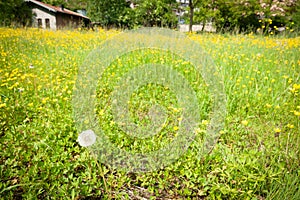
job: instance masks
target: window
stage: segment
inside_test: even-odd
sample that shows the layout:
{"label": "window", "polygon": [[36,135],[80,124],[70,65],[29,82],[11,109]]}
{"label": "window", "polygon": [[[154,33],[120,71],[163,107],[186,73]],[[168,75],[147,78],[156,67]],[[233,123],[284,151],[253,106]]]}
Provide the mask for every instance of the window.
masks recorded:
{"label": "window", "polygon": [[45,24],[47,29],[50,29],[50,21],[47,17],[45,20]]}
{"label": "window", "polygon": [[38,24],[38,28],[42,28],[42,19],[38,18],[40,19],[37,19],[37,24],[38,22],[37,26]]}

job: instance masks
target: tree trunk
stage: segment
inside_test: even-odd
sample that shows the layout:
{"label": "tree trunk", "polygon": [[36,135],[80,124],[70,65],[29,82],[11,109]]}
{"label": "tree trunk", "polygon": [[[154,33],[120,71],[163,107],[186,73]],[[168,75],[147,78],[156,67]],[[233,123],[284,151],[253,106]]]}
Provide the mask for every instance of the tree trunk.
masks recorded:
{"label": "tree trunk", "polygon": [[206,23],[206,21],[205,19],[202,23],[202,28],[201,32],[204,32]]}
{"label": "tree trunk", "polygon": [[193,21],[194,9],[193,1],[191,0],[189,0],[190,15],[189,30],[189,32],[192,32]]}

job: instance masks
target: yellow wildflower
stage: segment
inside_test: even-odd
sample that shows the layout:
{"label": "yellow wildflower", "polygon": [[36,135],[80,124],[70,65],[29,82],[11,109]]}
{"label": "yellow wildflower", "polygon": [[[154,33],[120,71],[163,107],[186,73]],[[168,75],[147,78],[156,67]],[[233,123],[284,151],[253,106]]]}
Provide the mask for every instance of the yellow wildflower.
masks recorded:
{"label": "yellow wildflower", "polygon": [[249,122],[247,120],[243,120],[242,122],[241,120],[241,124],[245,126],[247,126]]}
{"label": "yellow wildflower", "polygon": [[201,123],[206,126],[207,124],[208,126],[209,121],[207,120],[202,120],[202,122]]}
{"label": "yellow wildflower", "polygon": [[291,124],[287,124],[286,126],[291,129],[295,128],[293,127],[295,126]]}
{"label": "yellow wildflower", "polygon": [[296,111],[294,111],[294,115],[299,116],[300,116],[300,112]]}
{"label": "yellow wildflower", "polygon": [[277,133],[280,133],[281,131],[281,129],[277,127],[278,128],[276,128],[273,130]]}
{"label": "yellow wildflower", "polygon": [[272,106],[272,105],[267,103],[265,106],[268,108],[271,108]]}

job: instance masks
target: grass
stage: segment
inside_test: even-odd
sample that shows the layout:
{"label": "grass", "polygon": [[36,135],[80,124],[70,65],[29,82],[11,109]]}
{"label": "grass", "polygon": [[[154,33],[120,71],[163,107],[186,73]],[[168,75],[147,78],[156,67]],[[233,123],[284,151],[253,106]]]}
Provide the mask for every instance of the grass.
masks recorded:
{"label": "grass", "polygon": [[187,36],[200,44],[222,70],[227,98],[227,114],[224,128],[214,150],[202,159],[197,159],[199,148],[209,120],[210,104],[210,96],[205,83],[189,63],[169,52],[147,50],[129,53],[110,65],[99,82],[97,90],[97,102],[96,111],[100,123],[108,137],[119,147],[129,152],[147,152],[158,149],[172,141],[179,125],[180,109],[176,101],[175,94],[168,88],[153,84],[146,85],[140,88],[131,96],[129,109],[131,118],[137,123],[148,124],[150,119],[144,117],[149,109],[148,102],[154,99],[156,103],[162,105],[168,115],[166,125],[160,133],[147,140],[134,140],[122,131],[113,120],[112,107],[109,97],[117,84],[117,80],[129,71],[141,64],[154,63],[171,65],[189,81],[196,92],[201,109],[201,123],[196,132],[196,137],[186,153],[171,165],[153,172],[141,173],[128,173],[112,169],[98,161],[86,148],[80,147],[77,141],[78,134],[72,112],[72,95],[78,69],[84,62],[89,53],[107,39],[115,36],[118,32],[100,30],[96,32],[74,31],[59,31],[55,32],[33,29],[16,29],[0,28],[0,150],[0,197],[4,199],[112,199],[137,199],[142,197],[151,199],[299,199],[300,134],[300,38],[266,37],[250,35],[191,34]]}

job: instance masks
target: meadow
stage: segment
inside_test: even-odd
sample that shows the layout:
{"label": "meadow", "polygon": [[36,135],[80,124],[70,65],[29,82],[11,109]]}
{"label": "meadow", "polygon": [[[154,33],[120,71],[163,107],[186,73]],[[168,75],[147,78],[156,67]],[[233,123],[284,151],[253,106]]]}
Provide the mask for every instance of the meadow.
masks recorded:
{"label": "meadow", "polygon": [[119,79],[131,69],[147,63],[166,64],[172,66],[190,82],[199,99],[201,120],[194,140],[187,150],[177,161],[165,167],[151,172],[139,173],[129,173],[111,168],[94,157],[87,148],[80,146],[77,141],[78,133],[73,114],[72,97],[79,67],[85,62],[89,53],[100,46],[105,41],[121,33],[113,30],[107,31],[100,29],[95,31],[75,30],[50,31],[35,29],[20,29],[0,28],[0,199],[190,199],[300,199],[300,37],[265,36],[249,34],[232,35],[228,34],[186,34],[190,39],[198,43],[220,69],[224,78],[223,83],[227,99],[225,124],[213,150],[201,159],[196,158],[199,147],[210,121],[211,99],[207,85],[198,72],[194,70],[192,64],[167,52],[152,49],[129,53],[114,62],[107,68],[98,84],[95,112],[99,118],[99,123],[113,143],[124,150],[134,152],[146,152],[158,149],[172,141],[178,130],[181,113],[173,93],[166,87],[148,84],[140,88],[131,95],[129,110],[136,124],[147,124],[150,119],[142,117],[147,111],[148,102],[155,98],[157,103],[163,106],[168,116],[166,125],[160,133],[151,137],[151,140],[137,140],[126,135],[115,123],[112,113],[112,104],[109,98]]}

